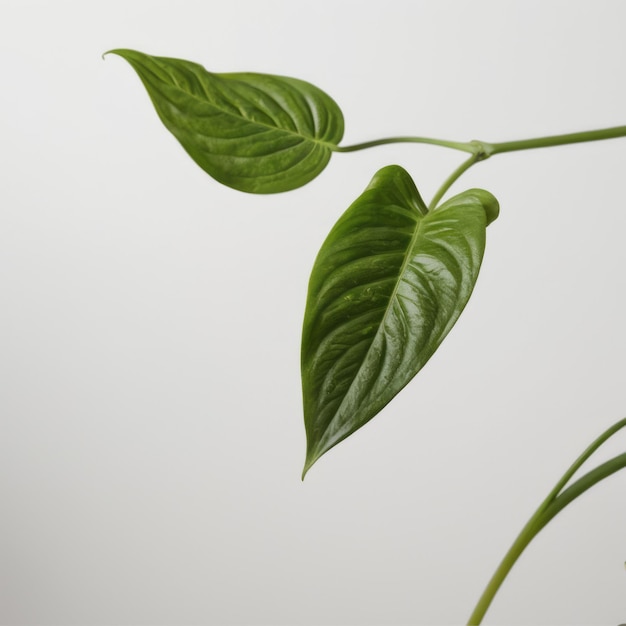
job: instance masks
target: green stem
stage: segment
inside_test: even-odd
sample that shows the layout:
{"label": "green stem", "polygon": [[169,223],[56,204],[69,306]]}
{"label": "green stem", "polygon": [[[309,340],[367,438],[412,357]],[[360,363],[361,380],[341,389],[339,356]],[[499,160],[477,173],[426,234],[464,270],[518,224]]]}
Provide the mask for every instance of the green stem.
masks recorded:
{"label": "green stem", "polygon": [[623,418],[601,434],[597,439],[593,441],[577,459],[559,481],[550,494],[547,499],[554,500],[561,492],[574,475],[599,447],[620,430],[626,427],[626,418]]}
{"label": "green stem", "polygon": [[478,154],[472,154],[472,156],[465,161],[455,170],[452,173],[444,182],[433,197],[428,208],[429,211],[433,210],[444,195],[456,180],[466,171],[479,160],[481,160]]}
{"label": "green stem", "polygon": [[351,152],[387,144],[404,143],[418,143],[436,145],[471,153],[471,157],[460,165],[444,182],[430,203],[429,211],[435,207],[455,181],[476,162],[486,159],[495,154],[538,148],[609,139],[613,138],[626,137],[626,126],[620,126],[603,129],[504,142],[491,143],[475,140],[468,142],[460,142],[422,137],[411,137],[405,136],[385,138],[348,146],[329,146],[334,152]]}
{"label": "green stem", "polygon": [[545,511],[540,521],[541,523],[540,530],[570,503],[596,484],[616,472],[626,467],[626,453],[623,453],[603,463],[580,478],[561,493],[559,495]]}
{"label": "green stem", "polygon": [[548,147],[622,137],[626,136],[626,125],[604,129],[550,136],[531,139],[496,143],[492,144],[484,144],[490,155],[507,152],[517,151],[535,148]]}
{"label": "green stem", "polygon": [[524,527],[503,559],[485,589],[468,621],[468,626],[476,626],[480,624],[492,601],[504,580],[519,557],[530,542],[561,510],[591,487],[620,469],[626,467],[626,452],[602,464],[579,479],[564,491],[566,485],[589,457],[608,439],[617,432],[626,426],[626,418],[616,423],[598,437],[577,459],[558,482]]}
{"label": "green stem", "polygon": [[404,136],[400,137],[393,137],[380,139],[347,146],[332,146],[331,149],[336,152],[351,152],[369,148],[388,144],[403,143],[416,143],[436,145],[466,152],[475,152],[475,146],[470,142],[459,142],[423,137],[413,137]]}
{"label": "green stem", "polygon": [[329,146],[334,152],[351,152],[387,144],[404,143],[416,143],[436,145],[474,154],[481,154],[481,160],[495,154],[536,148],[547,147],[622,137],[626,137],[626,126],[618,126],[609,128],[528,139],[504,142],[492,143],[475,140],[468,142],[462,142],[423,137],[400,136],[380,139],[347,146]]}

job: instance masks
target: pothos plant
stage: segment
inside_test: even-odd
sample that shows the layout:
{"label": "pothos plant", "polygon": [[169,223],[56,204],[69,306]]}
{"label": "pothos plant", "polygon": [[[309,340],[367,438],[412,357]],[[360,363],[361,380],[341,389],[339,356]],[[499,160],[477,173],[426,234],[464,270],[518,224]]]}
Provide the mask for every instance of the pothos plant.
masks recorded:
{"label": "pothos plant", "polygon": [[[422,137],[392,137],[349,146],[340,145],[344,128],[343,114],[335,101],[319,88],[295,78],[255,73],[210,73],[198,64],[183,60],[151,56],[125,48],[110,51],[128,61],[143,83],[162,122],[202,170],[221,183],[240,191],[262,194],[290,191],[311,181],[326,167],[333,153],[355,151],[384,144],[406,142],[437,145],[467,153],[468,157],[444,181],[428,205],[424,202],[408,172],[396,164],[377,171],[366,188],[337,221],[321,247],[311,272],[302,333],[301,370],[307,448],[303,476],[321,456],[369,421],[420,371],[452,328],[467,303],[477,279],[485,247],[486,227],[498,217],[499,203],[489,191],[472,188],[442,202],[451,185],[474,164],[500,153],[626,136],[626,126],[561,135],[497,143],[480,141],[460,142]],[[491,579],[467,623],[479,625],[502,582],[528,543],[553,517],[592,486],[626,466],[626,453],[620,454],[573,481],[574,475],[598,447],[626,425],[624,418],[600,435],[565,473],[522,530]]]}

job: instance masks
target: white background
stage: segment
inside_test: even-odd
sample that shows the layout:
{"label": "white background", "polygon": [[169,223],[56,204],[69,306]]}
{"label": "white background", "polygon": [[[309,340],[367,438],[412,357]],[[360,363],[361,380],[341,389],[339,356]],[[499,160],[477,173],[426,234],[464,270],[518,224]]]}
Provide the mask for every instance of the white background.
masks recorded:
{"label": "white background", "polygon": [[[299,374],[299,336],[309,270],[325,234],[380,167],[396,162],[409,170],[426,199],[465,155],[431,146],[392,146],[334,156],[324,174],[301,190],[273,196],[251,196],[223,187],[200,171],[161,124],[138,78],[123,59],[101,53],[119,46],[197,61],[213,71],[254,71],[296,76],[318,85],[336,99],[346,115],[345,144],[398,134],[500,141],[626,124],[626,3],[617,1],[328,1],[3,1],[0,8],[0,623],[74,625],[379,625],[464,623],[487,580],[522,525],[573,459],[605,428],[625,415],[626,139],[496,156],[469,171],[452,191],[481,185],[501,202],[501,218],[489,227],[487,252],[478,285],[461,319],[423,371],[376,419],[320,460],[301,483],[304,447]],[[543,531],[520,560],[488,613],[485,624],[618,624],[626,621],[626,473],[615,475],[577,501]],[[625,450],[626,436],[617,436],[593,462]]]}

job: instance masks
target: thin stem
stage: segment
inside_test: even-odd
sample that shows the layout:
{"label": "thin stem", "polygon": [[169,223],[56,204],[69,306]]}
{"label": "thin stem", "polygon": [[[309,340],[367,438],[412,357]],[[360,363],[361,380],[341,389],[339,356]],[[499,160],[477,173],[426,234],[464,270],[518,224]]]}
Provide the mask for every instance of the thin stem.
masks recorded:
{"label": "thin stem", "polygon": [[475,140],[468,142],[460,142],[437,139],[433,138],[404,136],[385,138],[348,146],[329,146],[334,152],[351,152],[387,144],[404,143],[416,143],[436,145],[471,153],[471,157],[460,165],[446,180],[435,195],[429,206],[429,210],[433,209],[456,180],[475,163],[486,159],[495,154],[538,148],[609,139],[613,138],[626,137],[626,126],[620,126],[603,129],[520,140],[494,143]]}
{"label": "thin stem", "polygon": [[540,521],[541,525],[536,532],[538,532],[563,509],[586,491],[602,480],[608,477],[621,469],[626,468],[626,453],[622,453],[597,467],[584,475],[560,494],[545,511]]}
{"label": "thin stem", "polygon": [[626,426],[626,418],[616,423],[599,436],[574,462],[528,521],[499,565],[484,591],[468,621],[468,626],[476,626],[480,624],[494,597],[516,561],[533,538],[566,506],[592,486],[620,469],[626,467],[626,453],[618,456],[586,474],[569,487],[563,491],[565,486],[582,465],[607,439]]}
{"label": "thin stem", "polygon": [[475,140],[468,142],[462,142],[424,137],[403,136],[384,138],[347,146],[329,146],[334,152],[352,152],[382,145],[400,143],[415,143],[436,145],[474,154],[481,154],[481,160],[495,154],[536,148],[547,147],[622,137],[626,137],[626,126],[618,126],[609,128],[528,139],[493,143]]}
{"label": "thin stem", "polygon": [[524,150],[535,148],[547,147],[592,141],[623,137],[626,136],[626,125],[604,129],[550,136],[531,139],[488,144],[484,144],[490,155],[507,152]]}
{"label": "thin stem", "polygon": [[475,153],[465,161],[447,178],[433,197],[428,208],[429,211],[433,210],[444,195],[456,180],[466,171],[479,160],[481,160],[479,154]]}
{"label": "thin stem", "polygon": [[576,460],[559,481],[546,500],[554,500],[561,492],[574,475],[598,448],[611,437],[620,430],[626,427],[626,418],[623,418],[604,432],[593,442],[588,447]]}
{"label": "thin stem", "polygon": [[468,626],[476,626],[480,625],[497,592],[515,563],[526,547],[538,531],[538,527],[541,506],[527,523],[522,530],[502,560],[486,587],[471,615],[468,621]]}
{"label": "thin stem", "polygon": [[334,146],[330,148],[336,152],[351,152],[365,149],[382,145],[400,143],[417,143],[435,145],[467,152],[474,152],[476,148],[471,142],[459,142],[422,137],[413,137],[404,136],[400,137],[393,137],[370,141],[349,146]]}

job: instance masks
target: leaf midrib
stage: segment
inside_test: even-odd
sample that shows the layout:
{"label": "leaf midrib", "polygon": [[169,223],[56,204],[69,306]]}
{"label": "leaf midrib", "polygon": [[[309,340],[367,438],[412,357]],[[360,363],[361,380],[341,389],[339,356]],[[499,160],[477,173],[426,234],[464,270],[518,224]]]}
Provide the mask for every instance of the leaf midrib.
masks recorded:
{"label": "leaf midrib", "polygon": [[367,359],[371,351],[371,347],[378,337],[382,329],[392,308],[392,304],[396,298],[401,280],[400,280],[410,262],[411,257],[411,253],[419,236],[424,220],[429,214],[422,216],[418,215],[416,219],[416,225],[415,230],[407,247],[401,267],[398,273],[398,278],[389,299],[377,330],[363,359],[356,374],[346,392],[332,419],[324,430],[324,437],[337,417],[337,414],[341,411],[354,386],[355,382],[359,376],[362,369],[363,364]]}
{"label": "leaf midrib", "polygon": [[[274,125],[266,124],[266,123],[248,119],[242,115],[237,115],[212,103],[207,99],[199,96],[182,88],[174,80],[169,85],[182,93],[204,105],[208,105],[219,111],[219,112],[239,120],[244,120],[248,123],[297,137],[309,142],[322,146],[333,152],[339,144],[321,140],[315,137],[307,136],[297,132]],[[218,74],[210,72],[204,68],[202,68],[205,73],[215,75],[221,80],[236,80],[234,79],[225,79]],[[154,72],[151,72],[156,79],[167,86],[167,83],[159,78]],[[277,102],[283,111],[290,117],[293,116],[287,111]],[[160,66],[170,77],[172,76],[166,67]],[[269,94],[262,92],[275,102],[277,101]],[[172,103],[179,112],[181,108]],[[256,87],[246,87],[257,89]]]}

